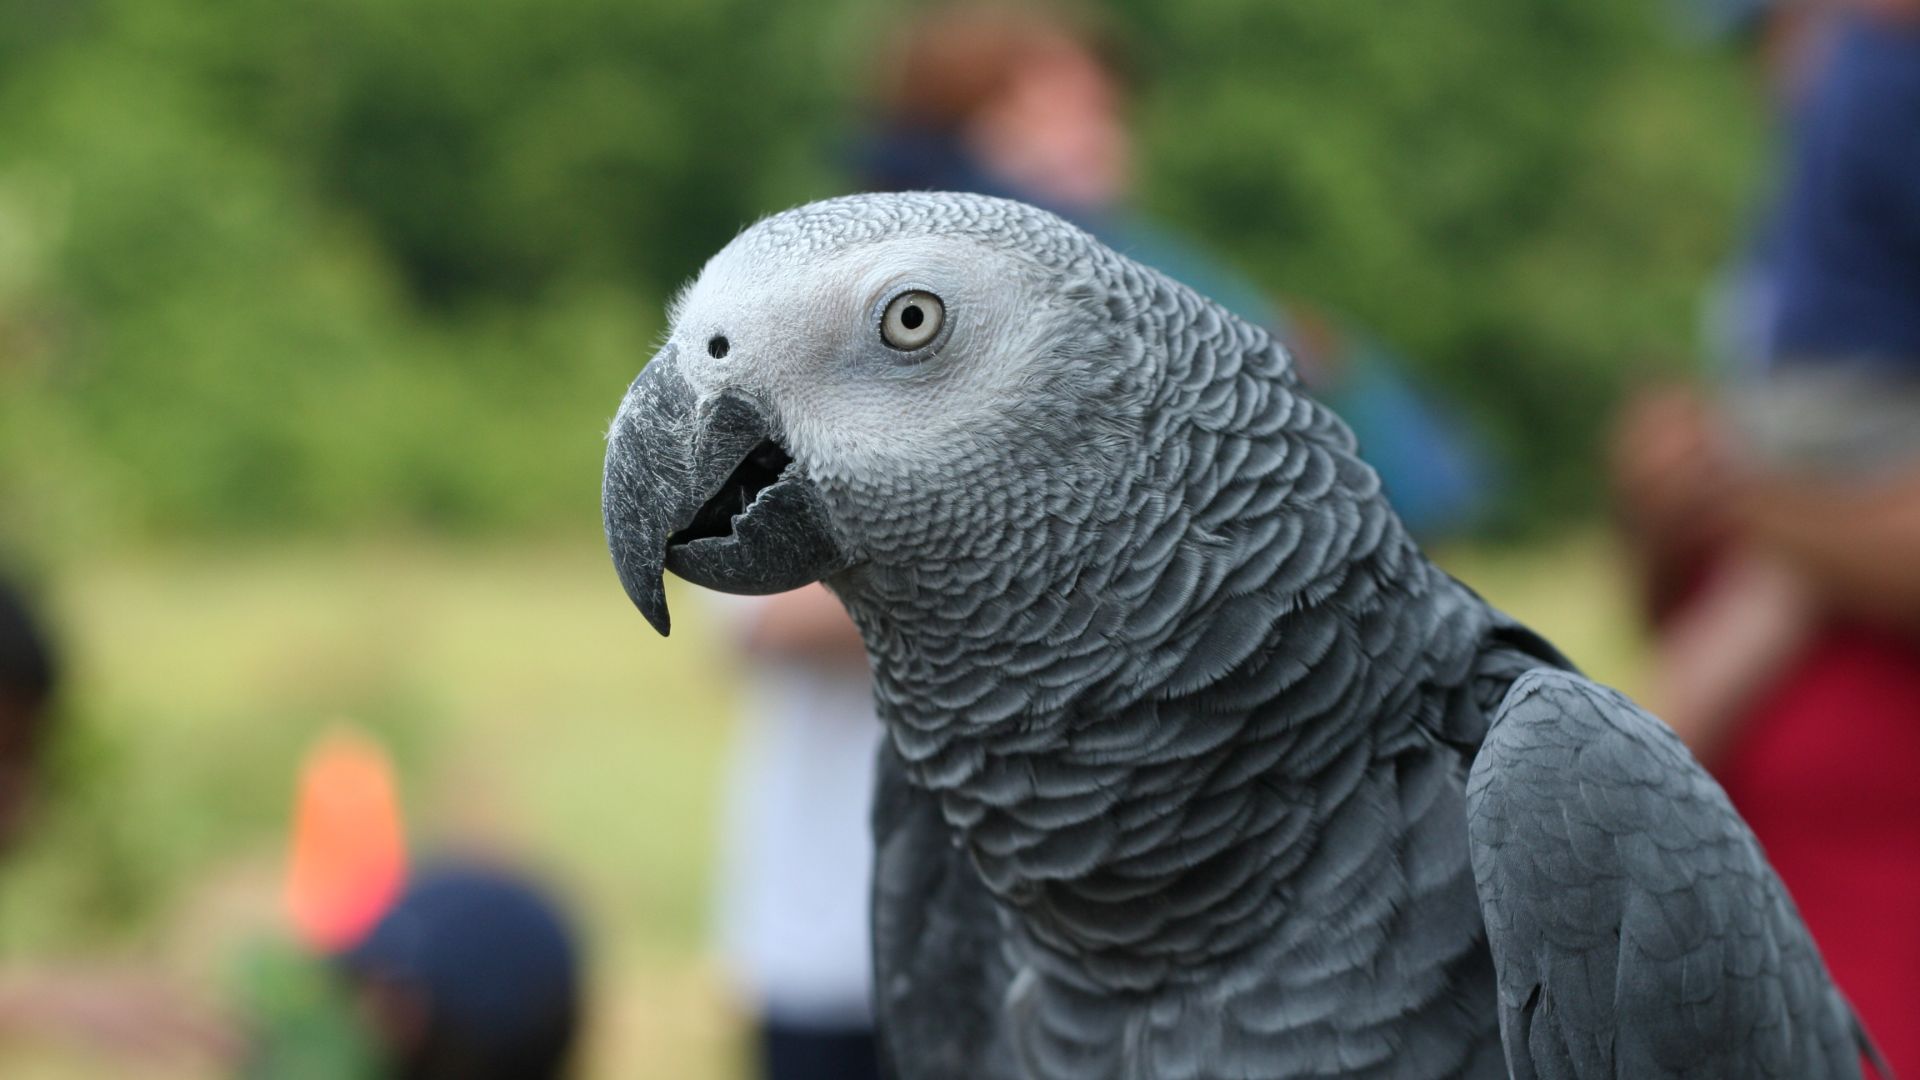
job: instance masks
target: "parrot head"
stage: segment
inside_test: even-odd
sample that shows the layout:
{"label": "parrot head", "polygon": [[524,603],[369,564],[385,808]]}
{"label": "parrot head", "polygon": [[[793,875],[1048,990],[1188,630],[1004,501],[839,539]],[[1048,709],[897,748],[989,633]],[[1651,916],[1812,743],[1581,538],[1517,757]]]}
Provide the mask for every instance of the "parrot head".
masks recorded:
{"label": "parrot head", "polygon": [[806,206],[760,221],[715,255],[673,304],[666,341],[628,390],[609,431],[602,507],[610,550],[626,592],[659,633],[669,630],[662,571],[722,592],[765,594],[823,580],[841,588],[876,575],[894,583],[952,573],[969,560],[1018,559],[1028,536],[1052,519],[1096,514],[1095,501],[1114,498],[1138,443],[1145,403],[1144,347],[1117,292],[1101,285],[1124,261],[1058,218],[1022,204],[979,196],[921,193],[846,197]]}

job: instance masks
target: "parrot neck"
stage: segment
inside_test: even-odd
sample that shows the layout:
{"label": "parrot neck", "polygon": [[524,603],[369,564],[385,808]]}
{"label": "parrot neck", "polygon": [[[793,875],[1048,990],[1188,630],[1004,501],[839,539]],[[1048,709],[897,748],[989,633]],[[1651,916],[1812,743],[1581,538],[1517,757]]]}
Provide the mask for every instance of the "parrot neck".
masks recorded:
{"label": "parrot neck", "polygon": [[[982,508],[962,547],[911,567],[877,566],[835,583],[867,642],[879,706],[907,780],[929,793],[1045,980],[1098,993],[1150,991],[1204,976],[1258,948],[1330,949],[1368,970],[1412,973],[1455,964],[1484,944],[1464,844],[1444,844],[1446,858],[1414,881],[1396,864],[1406,838],[1422,827],[1463,836],[1465,757],[1485,727],[1474,686],[1476,654],[1497,616],[1418,552],[1340,419],[1301,392],[1282,351],[1264,333],[1156,274],[1139,279],[1138,335],[1160,367],[1143,389],[1142,427],[1129,454],[1101,483],[1053,483],[1045,463],[969,480],[995,498],[950,500]],[[1365,912],[1413,910],[1441,892],[1452,899],[1421,957],[1395,957]],[[953,517],[954,506],[924,505],[924,521]]]}
{"label": "parrot neck", "polygon": [[[1205,971],[1256,943],[1337,934],[1348,884],[1369,889],[1382,905],[1412,900],[1390,867],[1413,822],[1397,792],[1410,754],[1423,774],[1465,770],[1453,735],[1477,741],[1478,709],[1470,694],[1474,653],[1490,625],[1491,609],[1422,557],[1378,496],[1311,508],[1369,538],[1359,558],[1329,556],[1316,568],[1274,564],[1268,589],[1219,587],[1268,552],[1195,537],[1169,545],[1149,528],[1116,558],[1086,560],[1067,587],[1022,594],[1018,581],[982,577],[978,595],[896,596],[883,605],[845,597],[870,646],[880,710],[911,782],[937,796],[946,821],[988,886],[1009,910],[1039,965],[1089,988],[1143,990]],[[1214,582],[1216,601],[1171,615],[1153,610],[1160,587],[1185,595]],[[1478,917],[1468,904],[1459,933],[1434,963],[1455,964],[1477,938]],[[1441,876],[1473,896],[1464,849]],[[1157,548],[1163,564],[1145,587],[1137,566]],[[1310,520],[1294,538],[1302,551],[1315,528]],[[1117,610],[1117,595],[1141,598]]]}

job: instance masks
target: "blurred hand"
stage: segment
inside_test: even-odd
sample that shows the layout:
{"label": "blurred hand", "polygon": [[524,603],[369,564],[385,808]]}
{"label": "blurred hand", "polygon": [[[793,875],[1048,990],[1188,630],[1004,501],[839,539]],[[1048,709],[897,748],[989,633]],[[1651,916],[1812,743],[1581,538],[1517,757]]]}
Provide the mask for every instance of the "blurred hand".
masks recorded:
{"label": "blurred hand", "polygon": [[1647,705],[1673,728],[1699,759],[1710,763],[1730,739],[1752,701],[1763,692],[1814,630],[1820,614],[1817,600],[1807,582],[1787,564],[1763,552],[1742,549],[1730,555],[1691,603],[1668,622],[1659,638],[1647,694]]}
{"label": "blurred hand", "polygon": [[1735,476],[1728,441],[1713,410],[1692,387],[1666,386],[1642,392],[1627,403],[1613,429],[1610,451],[1611,480],[1618,509],[1631,538],[1644,555],[1657,565],[1687,558],[1723,539],[1729,527],[1729,500]]}
{"label": "blurred hand", "polygon": [[1844,479],[1808,473],[1755,471],[1728,485],[1732,519],[1745,543],[1792,567],[1813,588],[1822,605],[1896,630],[1920,634],[1920,461],[1864,477]]}

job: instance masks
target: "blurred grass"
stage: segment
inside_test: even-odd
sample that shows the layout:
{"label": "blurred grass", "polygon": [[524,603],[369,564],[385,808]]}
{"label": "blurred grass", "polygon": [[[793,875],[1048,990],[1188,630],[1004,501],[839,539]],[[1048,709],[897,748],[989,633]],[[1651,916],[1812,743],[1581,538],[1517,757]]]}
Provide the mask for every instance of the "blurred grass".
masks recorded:
{"label": "blurred grass", "polygon": [[[99,754],[84,767],[85,786],[60,794],[36,842],[0,873],[0,931],[9,962],[82,956],[160,967],[209,997],[218,994],[247,944],[278,931],[279,855],[299,752],[326,726],[346,717],[385,738],[398,759],[412,831],[425,841],[503,848],[537,867],[573,904],[591,935],[597,1000],[586,1075],[709,1078],[738,1075],[744,1061],[738,1027],[703,948],[717,781],[730,729],[729,674],[691,589],[674,594],[676,634],[658,640],[623,598],[597,542],[488,545],[417,541],[137,551],[74,569],[55,605],[77,661],[77,754]],[[1442,560],[1462,578],[1553,638],[1595,675],[1632,688],[1640,666],[1629,602],[1605,542],[1585,534],[1537,548],[1454,550]],[[0,1047],[0,1076],[115,1075],[103,1062],[32,1047]]]}
{"label": "blurred grass", "polygon": [[679,596],[674,638],[657,640],[620,594],[599,544],[521,548],[411,544],[147,552],[93,563],[69,580],[57,606],[75,656],[82,747],[112,747],[111,760],[45,822],[48,830],[3,873],[0,925],[12,961],[95,952],[165,966],[200,988],[217,989],[239,948],[278,927],[278,864],[299,752],[326,726],[347,717],[394,747],[413,833],[427,841],[505,849],[533,863],[571,900],[592,934],[602,1011],[592,1054],[595,1075],[633,1075],[639,1061],[649,1076],[713,1076],[733,1052],[719,988],[700,958],[714,783],[730,725],[724,670],[703,636],[697,603]]}

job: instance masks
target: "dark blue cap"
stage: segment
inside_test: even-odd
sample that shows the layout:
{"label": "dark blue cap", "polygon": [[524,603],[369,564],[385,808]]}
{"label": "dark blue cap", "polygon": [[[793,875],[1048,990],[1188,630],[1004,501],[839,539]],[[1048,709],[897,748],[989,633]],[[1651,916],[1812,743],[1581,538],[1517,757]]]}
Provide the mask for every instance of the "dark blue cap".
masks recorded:
{"label": "dark blue cap", "polygon": [[461,1075],[484,1061],[486,1069],[471,1075],[540,1077],[560,1074],[577,1022],[580,970],[573,938],[559,909],[537,889],[504,870],[470,864],[442,864],[417,876],[364,940],[340,957],[349,973],[403,988],[426,1004],[429,1022],[424,1058],[465,1062]]}

